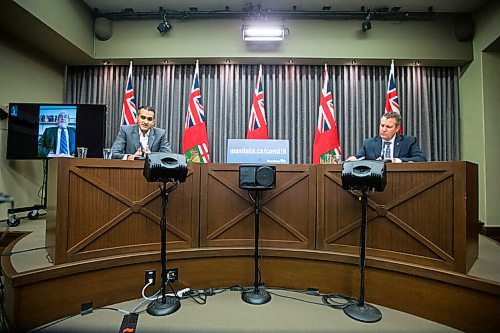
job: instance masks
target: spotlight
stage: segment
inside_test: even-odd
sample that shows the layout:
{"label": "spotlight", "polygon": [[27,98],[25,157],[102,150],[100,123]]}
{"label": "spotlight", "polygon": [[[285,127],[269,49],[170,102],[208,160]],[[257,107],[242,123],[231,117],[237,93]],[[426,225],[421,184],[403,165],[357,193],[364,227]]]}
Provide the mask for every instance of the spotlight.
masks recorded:
{"label": "spotlight", "polygon": [[366,32],[366,31],[371,29],[372,27],[370,19],[371,19],[371,13],[369,8],[367,11],[367,15],[365,19],[362,23],[361,25],[363,33],[364,32]]}
{"label": "spotlight", "polygon": [[364,22],[363,20],[361,27],[362,25],[362,29],[364,32],[371,29],[372,28],[371,23],[369,20],[365,20]]}
{"label": "spotlight", "polygon": [[158,24],[157,29],[161,34],[165,33],[171,29],[171,26],[169,22],[165,19],[163,21]]}
{"label": "spotlight", "polygon": [[167,17],[165,12],[161,6],[160,8],[160,12],[162,12],[162,22],[159,23],[157,27],[157,30],[162,34],[163,34],[170,30],[172,26],[170,24],[167,20]]}

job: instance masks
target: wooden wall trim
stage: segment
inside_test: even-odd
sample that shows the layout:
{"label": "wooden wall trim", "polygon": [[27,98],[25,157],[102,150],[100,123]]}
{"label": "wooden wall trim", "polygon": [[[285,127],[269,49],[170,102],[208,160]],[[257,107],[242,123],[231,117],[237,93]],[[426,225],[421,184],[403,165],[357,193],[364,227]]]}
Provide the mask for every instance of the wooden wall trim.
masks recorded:
{"label": "wooden wall trim", "polygon": [[[11,300],[6,304],[9,319],[15,327],[24,329],[31,328],[67,315],[78,313],[82,303],[92,300],[97,307],[139,297],[144,281],[144,270],[151,268],[159,269],[159,252],[144,253],[68,263],[28,272],[18,273],[6,270],[6,297]],[[492,331],[500,326],[500,318],[495,314],[500,305],[500,283],[439,269],[375,258],[367,258],[366,285],[366,301],[417,315],[465,331]],[[358,297],[359,273],[357,256],[320,251],[264,248],[262,252],[261,269],[263,281],[269,286],[302,289],[309,287],[319,288],[323,292],[332,292]],[[179,287],[201,288],[228,286],[233,284],[252,285],[253,252],[251,248],[204,248],[196,250],[176,250],[168,253],[169,266],[179,267]],[[86,288],[74,288],[83,284],[94,286],[90,290]],[[60,302],[61,298],[69,302]],[[40,298],[41,293],[47,297]],[[468,304],[467,308],[460,304]]]}

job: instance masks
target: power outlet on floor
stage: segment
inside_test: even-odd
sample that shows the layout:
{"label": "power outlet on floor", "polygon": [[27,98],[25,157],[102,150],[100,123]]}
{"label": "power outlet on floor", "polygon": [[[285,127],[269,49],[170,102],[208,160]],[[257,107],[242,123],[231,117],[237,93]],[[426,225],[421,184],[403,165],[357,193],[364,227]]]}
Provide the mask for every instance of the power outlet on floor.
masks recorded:
{"label": "power outlet on floor", "polygon": [[173,282],[174,282],[178,281],[178,268],[167,268],[167,275],[168,281]]}
{"label": "power outlet on floor", "polygon": [[91,300],[90,302],[84,303],[81,304],[81,309],[80,313],[82,316],[93,312],[93,303]]}
{"label": "power outlet on floor", "polygon": [[[145,285],[147,284],[154,285],[156,280],[156,270],[152,269],[145,271]],[[151,284],[150,281],[150,280],[152,280]]]}

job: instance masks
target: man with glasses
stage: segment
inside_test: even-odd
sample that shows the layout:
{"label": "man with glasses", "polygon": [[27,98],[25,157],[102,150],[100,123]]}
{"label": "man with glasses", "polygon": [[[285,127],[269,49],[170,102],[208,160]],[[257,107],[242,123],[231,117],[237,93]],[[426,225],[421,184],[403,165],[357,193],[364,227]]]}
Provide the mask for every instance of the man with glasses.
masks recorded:
{"label": "man with glasses", "polygon": [[38,157],[71,157],[75,155],[76,146],[75,141],[76,131],[75,127],[69,126],[69,115],[67,111],[61,111],[56,119],[57,126],[46,128],[39,140],[38,145]]}
{"label": "man with glasses", "polygon": [[137,119],[137,124],[133,125],[125,125],[121,126],[120,130],[112,146],[111,150],[113,159],[124,159],[133,160],[139,158],[144,157],[146,153],[153,152],[170,152],[171,150],[170,145],[166,137],[166,131],[162,129],[154,127],[155,121],[155,111],[152,107],[144,106],[139,108]]}

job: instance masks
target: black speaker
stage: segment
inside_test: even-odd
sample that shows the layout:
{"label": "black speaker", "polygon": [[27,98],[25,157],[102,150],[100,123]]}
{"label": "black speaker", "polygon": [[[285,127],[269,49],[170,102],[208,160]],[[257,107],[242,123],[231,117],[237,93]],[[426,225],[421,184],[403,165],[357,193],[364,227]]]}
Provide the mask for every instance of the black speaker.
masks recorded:
{"label": "black speaker", "polygon": [[454,24],[453,31],[455,35],[457,40],[460,42],[470,42],[474,39],[475,31],[475,27],[473,19],[470,17],[462,17],[458,19],[454,22]]}
{"label": "black speaker", "polygon": [[102,41],[106,41],[110,39],[112,37],[113,33],[113,21],[109,19],[103,17],[99,17],[95,19],[94,26],[94,33],[98,40]]}
{"label": "black speaker", "polygon": [[187,177],[188,169],[186,159],[184,155],[170,153],[156,152],[148,153],[146,157],[143,171],[143,175],[148,182],[174,182],[176,181],[181,183],[185,181]]}
{"label": "black speaker", "polygon": [[381,192],[385,189],[386,184],[385,161],[373,161],[361,160],[363,161],[347,162],[343,162],[342,179],[342,187],[347,190],[373,190]]}
{"label": "black speaker", "polygon": [[276,186],[276,166],[258,165],[240,165],[239,170],[239,188],[247,190],[265,190],[274,189]]}

